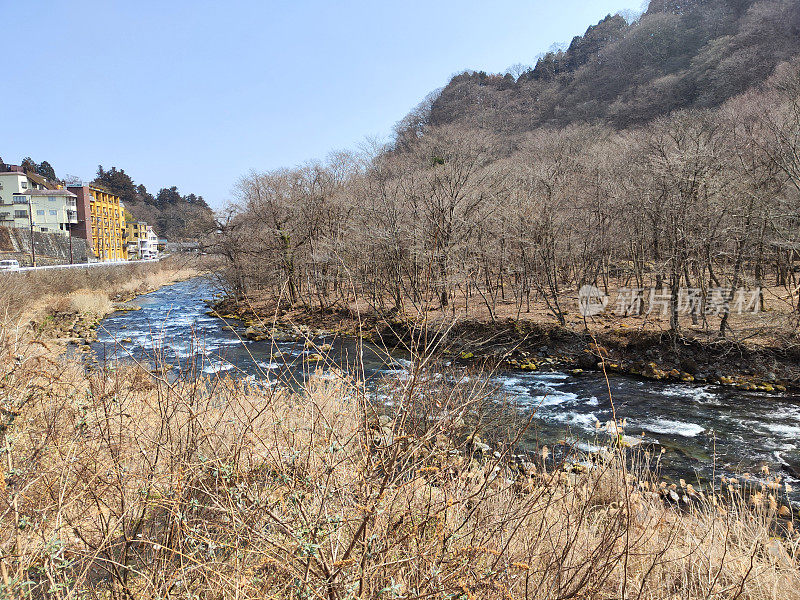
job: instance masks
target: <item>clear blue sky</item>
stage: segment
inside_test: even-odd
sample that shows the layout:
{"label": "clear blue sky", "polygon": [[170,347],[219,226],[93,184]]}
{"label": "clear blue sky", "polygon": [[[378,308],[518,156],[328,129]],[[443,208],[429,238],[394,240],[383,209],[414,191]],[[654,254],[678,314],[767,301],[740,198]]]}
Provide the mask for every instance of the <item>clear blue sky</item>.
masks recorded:
{"label": "clear blue sky", "polygon": [[567,42],[607,14],[640,7],[642,0],[539,0],[339,1],[184,0],[152,1],[65,0],[17,2],[1,1],[3,23],[20,25],[3,46],[5,88],[0,91],[0,158],[15,164],[24,156],[50,161],[58,173],[92,179],[98,164],[121,167],[151,191],[176,184],[183,193],[201,193],[214,208],[222,207],[236,179],[253,168],[264,170],[324,157],[330,150],[354,147],[367,136],[387,137],[394,124],[431,91],[446,84],[451,75],[467,68],[499,73],[514,63],[532,63],[555,42]]}

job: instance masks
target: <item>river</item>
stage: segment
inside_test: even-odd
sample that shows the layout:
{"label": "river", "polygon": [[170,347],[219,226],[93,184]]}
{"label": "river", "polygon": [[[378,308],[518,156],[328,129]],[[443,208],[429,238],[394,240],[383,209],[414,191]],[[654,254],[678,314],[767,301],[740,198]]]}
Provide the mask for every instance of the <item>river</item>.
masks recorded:
{"label": "river", "polygon": [[[616,411],[617,419],[626,419],[626,433],[661,451],[665,477],[685,477],[688,481],[707,480],[711,473],[733,475],[749,472],[756,476],[765,465],[796,489],[800,489],[800,397],[792,394],[774,395],[708,385],[702,386],[646,381],[618,376],[610,377],[612,407],[605,378],[596,373],[574,375],[563,372],[501,371],[490,376],[499,396],[511,401],[524,416],[534,413],[533,424],[522,443],[529,448],[568,439],[590,452],[605,434],[597,429],[597,421],[605,425]],[[306,349],[302,341],[242,341],[238,332],[223,329],[225,322],[207,314],[208,308],[204,301],[215,294],[210,283],[199,278],[163,287],[133,301],[141,310],[112,313],[101,322],[94,350],[101,363],[122,360],[150,360],[158,348],[168,362],[180,362],[184,370],[201,371],[210,377],[222,373],[266,379],[301,380],[307,368],[303,366],[303,358],[317,351]],[[382,377],[403,377],[407,365],[402,356],[388,357],[378,348],[366,343],[362,349],[354,339],[315,338],[316,344],[332,344],[330,354],[340,365],[364,365],[358,376],[373,382]],[[796,491],[792,500],[800,500]]]}

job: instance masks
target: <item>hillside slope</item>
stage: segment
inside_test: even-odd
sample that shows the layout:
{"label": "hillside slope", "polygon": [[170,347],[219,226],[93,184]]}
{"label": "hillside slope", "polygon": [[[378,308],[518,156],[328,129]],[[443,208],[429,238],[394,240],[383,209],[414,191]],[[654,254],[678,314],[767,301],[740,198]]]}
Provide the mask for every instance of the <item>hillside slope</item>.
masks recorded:
{"label": "hillside slope", "polygon": [[[190,195],[171,202],[159,202],[157,197],[153,200],[137,198],[125,204],[126,208],[136,220],[145,221],[153,226],[158,235],[173,240],[181,240],[201,237],[213,229],[214,221],[214,215],[210,208],[204,203],[187,199]],[[173,187],[166,191],[174,191]]]}
{"label": "hillside slope", "polygon": [[[424,119],[428,125],[460,124],[503,132],[532,130],[543,125],[563,126],[577,122],[603,121],[619,128],[642,123],[676,109],[714,107],[764,81],[778,64],[800,54],[800,3],[794,0],[653,0],[642,17],[630,25],[621,15],[609,16],[574,40],[566,50],[543,56],[534,67],[516,76],[469,72],[456,75],[430,104]],[[407,118],[406,128],[416,120]]]}

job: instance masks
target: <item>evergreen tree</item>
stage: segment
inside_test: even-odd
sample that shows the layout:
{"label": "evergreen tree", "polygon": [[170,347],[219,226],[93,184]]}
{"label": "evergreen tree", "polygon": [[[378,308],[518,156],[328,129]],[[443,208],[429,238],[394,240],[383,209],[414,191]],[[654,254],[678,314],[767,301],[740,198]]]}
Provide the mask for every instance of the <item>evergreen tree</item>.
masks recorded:
{"label": "evergreen tree", "polygon": [[124,170],[118,170],[115,166],[106,172],[101,165],[98,167],[97,176],[94,183],[104,187],[121,198],[124,203],[136,202],[137,198],[137,194],[136,187],[131,177],[126,174]]}
{"label": "evergreen tree", "polygon": [[38,165],[37,173],[51,181],[56,181],[57,179],[54,169],[49,162],[45,161]]}
{"label": "evergreen tree", "polygon": [[22,159],[21,165],[25,172],[30,172],[37,173],[38,166],[35,162],[31,157],[26,157]]}
{"label": "evergreen tree", "polygon": [[155,204],[155,198],[149,193],[144,185],[140,184],[136,188],[136,192],[138,201],[148,204]]}
{"label": "evergreen tree", "polygon": [[163,188],[154,196],[143,184],[136,184],[124,170],[113,167],[107,170],[99,164],[94,183],[120,196],[133,220],[144,221],[152,225],[159,235],[173,239],[189,238],[204,234],[212,229],[214,222],[213,213],[203,198],[192,193],[182,197],[176,185]]}
{"label": "evergreen tree", "polygon": [[162,188],[156,196],[156,202],[158,206],[172,205],[181,203],[183,199],[175,185],[169,188]]}

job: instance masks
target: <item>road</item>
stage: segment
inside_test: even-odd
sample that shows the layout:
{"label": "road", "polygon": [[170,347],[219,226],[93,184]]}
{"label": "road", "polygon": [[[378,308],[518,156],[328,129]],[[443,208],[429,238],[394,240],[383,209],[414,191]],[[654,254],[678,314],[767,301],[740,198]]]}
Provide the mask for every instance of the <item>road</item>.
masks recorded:
{"label": "road", "polygon": [[39,266],[35,267],[21,267],[17,269],[10,270],[0,270],[0,273],[16,273],[33,271],[46,270],[74,269],[87,268],[104,267],[135,264],[146,263],[152,263],[160,261],[163,257],[156,258],[158,259],[144,260],[114,261],[90,263]]}

